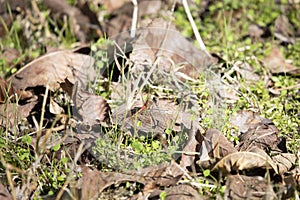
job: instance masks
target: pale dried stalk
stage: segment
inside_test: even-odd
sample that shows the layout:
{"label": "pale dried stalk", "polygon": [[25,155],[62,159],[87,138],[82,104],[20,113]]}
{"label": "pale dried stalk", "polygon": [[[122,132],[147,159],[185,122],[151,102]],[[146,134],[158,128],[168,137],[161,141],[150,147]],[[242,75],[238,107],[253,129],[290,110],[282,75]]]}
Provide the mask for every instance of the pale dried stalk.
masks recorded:
{"label": "pale dried stalk", "polygon": [[138,7],[137,0],[132,0],[133,5],[134,7],[132,19],[132,23],[130,36],[133,38],[135,37],[137,25],[138,11]]}
{"label": "pale dried stalk", "polygon": [[205,44],[204,44],[199,32],[194,21],[188,5],[187,0],[182,0],[182,1],[186,14],[191,25],[195,36],[199,45],[200,49],[202,50],[209,55],[209,54],[206,49]]}

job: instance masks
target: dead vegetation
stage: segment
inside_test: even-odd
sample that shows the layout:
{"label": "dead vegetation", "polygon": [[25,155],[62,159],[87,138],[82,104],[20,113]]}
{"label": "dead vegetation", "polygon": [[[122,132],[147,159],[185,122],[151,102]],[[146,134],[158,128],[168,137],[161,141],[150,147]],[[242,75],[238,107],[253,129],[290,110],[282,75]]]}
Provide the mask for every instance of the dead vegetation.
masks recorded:
{"label": "dead vegetation", "polygon": [[[2,73],[0,85],[0,135],[0,193],[3,199],[205,199],[213,198],[236,199],[298,199],[299,179],[298,155],[299,151],[299,69],[300,61],[297,52],[300,48],[299,31],[297,24],[299,4],[292,1],[288,3],[270,1],[270,16],[261,19],[253,14],[253,10],[259,12],[263,11],[246,3],[239,5],[234,2],[191,1],[187,11],[186,0],[183,4],[173,1],[138,1],[138,16],[134,15],[134,7],[131,1],[69,1],[13,1],[1,2],[1,53]],[[202,20],[199,29],[207,46],[207,50],[193,26],[198,25]],[[209,32],[212,25],[216,31],[221,27],[226,30],[222,33]],[[185,17],[189,11],[194,20]],[[193,43],[194,38],[198,42],[199,49]],[[240,33],[230,30],[238,27]],[[242,24],[247,24],[246,33]],[[183,37],[182,33],[190,37]]]}

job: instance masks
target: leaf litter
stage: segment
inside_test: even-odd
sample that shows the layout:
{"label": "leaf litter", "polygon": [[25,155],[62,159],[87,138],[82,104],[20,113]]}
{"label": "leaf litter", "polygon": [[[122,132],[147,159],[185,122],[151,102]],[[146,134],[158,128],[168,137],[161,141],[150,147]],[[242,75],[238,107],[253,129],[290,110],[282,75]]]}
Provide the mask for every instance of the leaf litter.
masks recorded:
{"label": "leaf litter", "polygon": [[[228,199],[277,199],[277,195],[270,183],[276,184],[284,190],[279,195],[288,199],[293,192],[285,190],[299,184],[299,173],[295,167],[297,156],[288,152],[284,137],[279,137],[279,131],[272,121],[261,116],[254,111],[242,110],[231,118],[231,125],[237,127],[239,143],[234,143],[226,138],[221,131],[213,128],[205,129],[200,125],[199,109],[196,104],[197,94],[183,92],[190,89],[186,82],[192,82],[208,67],[215,64],[211,56],[196,48],[190,41],[179,35],[172,23],[161,19],[153,19],[144,31],[139,32],[134,40],[128,38],[128,33],[121,34],[121,43],[114,46],[114,50],[128,44],[132,49],[120,49],[130,55],[125,66],[118,68],[119,77],[110,87],[120,87],[118,94],[110,94],[116,98],[106,99],[89,90],[90,83],[97,80],[96,74],[101,72],[101,79],[105,80],[105,72],[95,70],[96,61],[92,55],[83,53],[84,49],[68,50],[61,50],[50,52],[30,62],[6,80],[0,80],[1,125],[13,140],[17,139],[13,134],[16,129],[18,139],[30,132],[33,138],[31,145],[33,149],[48,153],[48,165],[53,158],[60,159],[63,154],[67,154],[75,163],[77,170],[81,172],[81,176],[74,179],[75,183],[68,182],[57,195],[66,198],[89,199],[105,198],[158,199],[163,194],[169,199],[201,199],[199,192],[200,186],[192,182],[192,178],[205,179],[203,170],[209,170],[214,178],[226,178],[224,197]],[[126,138],[159,138],[168,155],[168,147],[173,145],[167,142],[173,137],[183,136],[176,145],[181,145],[168,161],[154,166],[141,165],[138,170],[126,169],[126,165],[121,166],[124,159],[128,163],[135,161],[132,149],[120,150],[120,146],[114,146],[112,153],[100,158],[93,148],[99,141],[107,142],[104,135],[115,134],[121,133],[119,144]],[[64,1],[47,2],[52,11],[72,16],[77,13],[73,22],[75,34],[79,40],[85,41],[86,26],[89,19],[78,9],[69,5]],[[285,60],[278,47],[274,47],[269,55],[263,61],[271,73],[287,73],[293,75],[298,74],[298,68],[291,65]],[[283,42],[293,43],[293,34],[285,18],[281,15],[275,22],[275,36]],[[236,71],[250,81],[258,81],[258,75],[254,73],[250,65],[245,64]],[[104,161],[112,155],[116,156],[118,169],[114,171],[102,171],[100,166],[111,166]],[[0,191],[7,199],[11,199],[6,187],[1,182]],[[172,91],[170,95],[160,96],[155,89]],[[118,10],[118,7],[111,7],[110,1],[105,1],[109,11]],[[57,151],[52,151],[57,145],[64,146]],[[34,188],[27,188],[29,194],[34,192]],[[261,37],[262,33],[257,33],[252,37]],[[63,5],[60,10],[56,10],[58,4]],[[280,27],[281,22],[288,27]],[[119,197],[117,191],[123,191]],[[180,38],[174,42],[173,37]],[[112,63],[118,65],[117,59]],[[129,28],[123,28],[116,33]],[[89,46],[86,52],[90,52]],[[131,184],[131,188],[126,185]]]}

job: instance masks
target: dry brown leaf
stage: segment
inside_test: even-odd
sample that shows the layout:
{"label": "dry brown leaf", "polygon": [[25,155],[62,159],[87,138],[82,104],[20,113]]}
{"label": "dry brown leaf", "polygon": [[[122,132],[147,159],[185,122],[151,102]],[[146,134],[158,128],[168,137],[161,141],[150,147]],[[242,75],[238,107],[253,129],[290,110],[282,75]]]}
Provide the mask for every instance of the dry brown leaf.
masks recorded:
{"label": "dry brown leaf", "polygon": [[205,169],[209,169],[213,168],[213,167],[220,158],[224,157],[229,154],[237,152],[233,145],[221,132],[216,129],[208,129],[205,134],[203,141],[201,143],[200,157],[197,163],[200,167],[201,168]]}
{"label": "dry brown leaf", "polygon": [[146,71],[150,69],[145,69],[145,61],[147,61],[149,66],[152,66],[159,57],[158,70],[176,74],[177,78],[184,79],[182,73],[186,76],[194,78],[198,78],[200,72],[206,69],[212,62],[212,57],[204,52],[198,49],[189,41],[180,34],[176,29],[174,25],[169,22],[162,19],[154,19],[147,27],[147,29],[140,30],[137,34],[138,36],[135,42],[133,42],[133,52],[131,56],[132,61],[135,63],[135,68],[132,68],[133,72]]}
{"label": "dry brown leaf", "polygon": [[111,172],[101,172],[97,170],[92,170],[87,167],[82,166],[82,179],[81,177],[76,186],[81,189],[81,199],[91,199],[95,198],[104,190],[110,186],[124,182],[137,182],[145,185],[144,192],[152,192],[152,189],[160,187],[171,186],[176,184],[183,175],[177,166],[178,165],[174,164],[164,164],[157,166],[150,167],[145,169],[142,169],[138,171],[134,171],[125,173]]}
{"label": "dry brown leaf", "polygon": [[38,102],[37,99],[33,98],[30,101],[23,105],[19,105],[14,103],[9,103],[0,105],[0,126],[2,126],[9,129],[15,127],[20,123],[23,123],[28,120],[26,119],[30,114],[32,110]]}
{"label": "dry brown leaf", "polygon": [[292,172],[287,173],[282,176],[283,180],[283,185],[281,187],[283,188],[281,189],[283,192],[282,199],[288,199],[294,196],[295,192],[296,188],[297,190],[297,185],[296,180],[293,173],[294,173],[294,169]]}
{"label": "dry brown leaf", "polygon": [[279,132],[275,125],[269,120],[258,115],[258,114],[251,111],[241,111],[231,118],[231,124],[238,127],[241,133],[239,143],[235,148],[241,151],[247,151],[255,147],[259,148],[266,151],[283,152],[287,152],[284,138],[279,138],[278,135]]}
{"label": "dry brown leaf", "polygon": [[110,12],[112,12],[122,7],[125,3],[130,2],[130,0],[100,0],[99,2],[104,5],[106,9]]}
{"label": "dry brown leaf", "polygon": [[209,154],[210,158],[221,158],[233,153],[237,152],[232,143],[233,142],[228,141],[228,140],[219,130],[210,128],[212,129],[210,129],[207,130],[204,137],[204,141],[208,149]]}
{"label": "dry brown leaf", "polygon": [[274,34],[276,38],[283,42],[294,44],[295,43],[295,39],[293,38],[295,34],[293,30],[293,26],[290,23],[288,18],[284,15],[279,15],[275,21],[275,27]]}
{"label": "dry brown leaf", "polygon": [[52,97],[50,97],[49,109],[50,113],[57,115],[62,114],[64,113],[64,109],[57,103],[54,101]]}
{"label": "dry brown leaf", "polygon": [[[180,162],[180,166],[184,168],[185,169],[190,166],[194,165],[195,159],[196,161],[199,157],[200,160],[205,160],[209,158],[208,153],[206,149],[206,146],[202,146],[202,142],[204,139],[203,135],[202,135],[200,130],[198,129],[195,134],[195,136],[191,137],[186,145],[183,150],[183,154],[182,154]],[[194,153],[200,153],[200,156],[199,156]]]}
{"label": "dry brown leaf", "polygon": [[273,169],[277,174],[278,172],[277,167],[275,163],[272,160],[265,152],[261,151],[260,153],[250,152],[238,152],[230,154],[226,156],[219,161],[217,163],[212,169],[214,171],[221,171],[225,174],[227,174],[233,171],[237,171],[250,170],[256,168],[262,168]]}
{"label": "dry brown leaf", "polygon": [[92,25],[88,17],[86,16],[77,8],[68,4],[66,0],[44,0],[44,3],[52,12],[61,14],[65,14],[69,16],[70,17],[70,21],[72,25],[73,31],[78,39],[84,42],[86,39],[87,34],[89,33],[90,27]]}
{"label": "dry brown leaf", "polygon": [[246,110],[241,110],[235,115],[231,117],[231,121],[230,119],[232,125],[238,127],[240,133],[245,133],[249,130],[258,127],[256,126],[262,123],[265,124],[269,124],[273,123],[269,120],[261,117],[256,113],[252,111]]}
{"label": "dry brown leaf", "polygon": [[273,73],[277,74],[278,73],[285,73],[293,75],[299,75],[300,71],[300,68],[292,65],[286,61],[283,55],[278,47],[274,46],[271,51],[269,55],[265,57],[263,61],[264,61],[265,66]]}
{"label": "dry brown leaf", "polygon": [[273,151],[277,151],[282,152],[280,151],[285,151],[286,147],[284,145],[283,149],[279,144],[283,142],[284,142],[284,138],[279,138],[278,135],[278,129],[273,125],[258,125],[257,127],[248,131],[240,136],[240,143],[235,147],[239,150],[242,151],[246,151],[252,148],[253,147],[257,147],[264,150],[269,151],[269,150]]}
{"label": "dry brown leaf", "polygon": [[72,83],[66,78],[64,81],[59,83],[61,88],[62,88],[71,98],[73,93],[73,88],[74,84]]}
{"label": "dry brown leaf", "polygon": [[279,174],[282,175],[289,171],[296,163],[297,158],[296,155],[289,153],[281,153],[277,155],[272,157],[273,160],[277,166]]}
{"label": "dry brown leaf", "polygon": [[0,182],[0,196],[1,200],[12,200],[13,198],[9,192],[8,191],[6,187]]}
{"label": "dry brown leaf", "polygon": [[251,24],[248,29],[248,30],[250,37],[259,38],[264,34],[264,30],[260,27],[258,25],[252,24]]}
{"label": "dry brown leaf", "polygon": [[75,105],[73,110],[73,114],[79,114],[79,116],[82,120],[84,124],[91,126],[98,124],[102,122],[109,122],[110,120],[109,113],[110,115],[110,108],[108,104],[104,98],[98,95],[87,92],[80,89],[74,89],[75,93],[73,95],[73,100]]}
{"label": "dry brown leaf", "polygon": [[4,103],[13,96],[15,92],[13,86],[6,81],[7,80],[1,79],[0,80],[0,103]]}
{"label": "dry brown leaf", "polygon": [[[282,175],[284,185],[284,189],[286,193],[287,194],[284,194],[282,199],[286,199],[292,197],[294,197],[295,193],[295,190],[299,190],[300,182],[300,166],[296,167],[292,170]],[[283,197],[287,196],[286,197],[286,198]]]}
{"label": "dry brown leaf", "polygon": [[81,83],[81,87],[84,88],[88,85],[88,81],[93,81],[96,75],[95,70],[93,67],[94,59],[91,57],[86,55],[70,52],[72,51],[57,51],[42,56],[34,60],[25,66],[10,78],[12,82],[12,86],[17,90],[24,90],[28,88],[39,86],[44,86],[49,85],[50,90],[54,91],[59,88],[59,83],[63,82],[67,77],[70,82],[75,83],[75,81],[79,81]]}
{"label": "dry brown leaf", "polygon": [[251,199],[256,200],[263,199],[277,199],[275,192],[273,190],[272,186],[267,180],[262,177],[258,176],[248,177],[250,176],[238,175],[230,175],[227,177],[226,184],[226,188],[224,196],[225,199],[242,199],[246,200]]}
{"label": "dry brown leaf", "polygon": [[257,74],[256,74],[254,69],[249,63],[245,62],[237,61],[234,65],[236,66],[236,70],[242,77],[244,79],[248,82],[255,82],[259,81],[261,77]]}
{"label": "dry brown leaf", "polygon": [[[167,188],[164,190],[157,190],[152,192],[149,197],[151,199],[159,199],[159,194],[160,196],[161,192],[166,192],[166,200],[174,200],[172,199],[181,200],[191,200],[198,199],[196,200],[207,199],[202,197],[201,197],[197,189],[193,188],[191,185],[185,184],[181,184],[173,187]],[[144,195],[144,199],[145,198],[148,196]]]}
{"label": "dry brown leaf", "polygon": [[[138,99],[138,100],[132,107],[129,111],[126,111],[126,105],[124,104],[120,106],[115,110],[113,112],[113,121],[116,123],[120,123],[124,128],[128,130],[133,134],[138,133],[136,134],[147,136],[160,135],[164,134],[164,131],[168,128],[176,132],[181,131],[185,134],[185,133],[189,133],[191,129],[196,129],[196,120],[190,120],[191,116],[189,113],[182,111],[182,105],[178,105],[178,104],[171,100],[165,99],[158,99],[154,96],[152,99],[148,99],[148,102],[144,109],[144,104],[142,98]],[[141,126],[137,126],[138,122],[141,123]]]}

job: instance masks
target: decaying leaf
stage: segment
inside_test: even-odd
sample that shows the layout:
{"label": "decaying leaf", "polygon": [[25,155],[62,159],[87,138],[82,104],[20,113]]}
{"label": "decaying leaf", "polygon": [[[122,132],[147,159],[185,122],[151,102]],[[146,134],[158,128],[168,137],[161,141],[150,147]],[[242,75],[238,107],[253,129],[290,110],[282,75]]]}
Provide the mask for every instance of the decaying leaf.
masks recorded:
{"label": "decaying leaf", "polygon": [[30,101],[23,105],[20,105],[13,103],[0,104],[0,126],[1,126],[8,129],[15,127],[20,123],[24,123],[24,121],[27,121],[27,118],[30,114],[32,110],[38,102],[37,103],[37,99],[32,98]]}
{"label": "decaying leaf", "polygon": [[106,9],[110,12],[114,12],[113,11],[118,9],[123,6],[126,2],[130,2],[130,0],[100,0],[99,2],[104,5]]}
{"label": "decaying leaf", "polygon": [[259,116],[258,114],[252,111],[245,110],[241,110],[243,111],[240,111],[235,115],[231,117],[231,121],[230,119],[232,125],[238,127],[240,133],[244,133],[251,129],[255,129],[259,124],[272,124],[272,121],[269,120]]}
{"label": "decaying leaf", "polygon": [[288,172],[282,175],[283,179],[283,181],[284,185],[281,187],[284,187],[284,191],[283,198],[281,199],[286,199],[292,197],[293,197],[295,190],[299,190],[300,182],[300,170],[299,166]]}
{"label": "decaying leaf", "polygon": [[75,90],[74,88],[73,100],[75,105],[73,110],[73,114],[79,114],[79,116],[84,124],[91,126],[98,124],[102,122],[109,122],[110,120],[109,116],[110,112],[110,108],[108,104],[104,98],[98,95],[94,94],[84,91],[81,89],[76,88]]}
{"label": "decaying leaf", "polygon": [[251,24],[249,27],[248,31],[250,36],[250,37],[259,38],[264,34],[264,30],[262,28],[255,24]]}
{"label": "decaying leaf", "polygon": [[60,106],[59,105],[59,104],[54,101],[52,97],[50,97],[49,109],[50,113],[57,115],[62,114],[64,113],[64,109]]}
{"label": "decaying leaf", "polygon": [[278,47],[274,46],[271,51],[269,55],[264,58],[264,60],[263,60],[265,65],[271,72],[272,73],[278,74],[279,73],[285,73],[293,75],[299,75],[300,71],[300,68],[295,66],[294,66],[286,61],[283,55]]}
{"label": "decaying leaf", "polygon": [[239,128],[239,129],[242,134],[238,137],[240,137],[239,144],[235,147],[240,151],[247,151],[255,147],[259,148],[266,151],[283,152],[287,152],[284,138],[279,138],[278,135],[279,132],[275,125],[269,120],[258,115],[258,114],[251,111],[241,111],[231,118],[231,123]]}
{"label": "decaying leaf", "polygon": [[[152,189],[160,187],[175,185],[181,177],[182,175],[176,164],[162,164],[164,165],[150,167],[145,169],[142,169],[138,171],[134,171],[125,173],[111,172],[101,172],[97,170],[91,170],[87,167],[82,167],[82,178],[78,182],[77,186],[81,191],[81,199],[91,199],[95,198],[104,190],[110,186],[124,182],[137,182],[145,185],[144,192],[151,193]],[[150,184],[152,186],[149,188]]]}
{"label": "decaying leaf", "polygon": [[282,175],[289,171],[296,163],[296,161],[297,159],[295,154],[287,153],[281,153],[277,155],[272,157],[272,158],[274,162],[277,166],[279,174]]}
{"label": "decaying leaf", "polygon": [[11,195],[2,183],[0,183],[0,194],[1,200],[12,200],[13,198]]}
{"label": "decaying leaf", "polygon": [[161,192],[165,192],[166,194],[165,200],[174,200],[172,199],[180,200],[196,200],[194,199],[200,200],[205,198],[201,197],[198,191],[190,185],[186,184],[181,184],[176,186],[175,186],[167,189],[163,191],[161,190],[154,191],[149,197],[149,198],[154,199],[159,199],[159,194],[160,196]]}
{"label": "decaying leaf", "polygon": [[70,18],[70,22],[72,25],[73,31],[78,39],[82,41],[82,42],[86,41],[88,35],[91,27],[99,29],[101,28],[96,24],[92,24],[92,23],[88,16],[84,15],[81,11],[81,10],[75,7],[68,4],[66,0],[44,0],[44,3],[52,12],[57,13],[63,15],[68,15]]}
{"label": "decaying leaf", "polygon": [[[202,160],[200,161],[209,159],[209,158],[206,146],[201,146],[206,144],[202,143],[204,139],[203,135],[202,135],[200,130],[198,129],[195,134],[194,136],[190,137],[188,142],[185,147],[184,147],[182,156],[181,157],[180,166],[184,168],[194,165],[195,160],[199,159]],[[197,155],[198,152],[201,155]]]}
{"label": "decaying leaf", "polygon": [[171,74],[173,73],[180,79],[185,79],[185,76],[193,78],[198,78],[200,72],[203,72],[212,62],[211,56],[198,49],[191,43],[181,35],[171,23],[160,19],[155,19],[144,29],[139,33],[137,33],[138,37],[133,43],[133,52],[131,56],[132,61],[135,63],[135,68],[132,68],[133,72],[147,71],[150,69],[145,69],[145,61],[148,61],[148,66],[152,66],[155,62],[158,66],[158,71],[154,74],[161,74],[160,70]]}
{"label": "decaying leaf", "polygon": [[273,191],[272,184],[262,177],[258,176],[253,176],[253,177],[241,175],[230,175],[227,177],[226,184],[226,188],[224,196],[224,199],[242,199],[246,200],[251,199],[277,199],[275,192]]}
{"label": "decaying leaf", "polygon": [[188,136],[191,130],[197,128],[197,124],[196,120],[192,120],[192,115],[188,113],[183,111],[183,106],[171,100],[163,99],[158,99],[155,97],[148,99],[144,104],[142,99],[138,99],[138,100],[132,107],[129,111],[126,111],[126,105],[124,104],[119,107],[113,111],[113,121],[122,125],[126,129],[130,131],[133,134],[143,135],[148,136],[159,135],[163,135],[166,129],[170,129],[174,131],[180,131]]}
{"label": "decaying leaf", "polygon": [[284,15],[279,15],[275,21],[275,29],[274,33],[275,37],[283,42],[294,44],[295,43],[295,39],[293,38],[295,34],[293,30],[293,26],[290,23],[288,18]]}
{"label": "decaying leaf", "polygon": [[209,155],[212,158],[221,158],[233,153],[237,152],[233,145],[219,130],[210,128],[212,129],[210,129],[207,130],[204,137],[204,141],[208,149]]}
{"label": "decaying leaf", "polygon": [[260,153],[250,152],[238,152],[230,154],[226,156],[219,161],[217,163],[212,169],[214,171],[221,171],[225,174],[227,174],[233,171],[239,171],[248,170],[256,168],[260,168],[273,169],[277,174],[278,172],[277,167],[275,163],[272,160],[265,152],[261,151]]}
{"label": "decaying leaf", "polygon": [[12,97],[12,96],[15,92],[13,87],[5,80],[4,79],[0,79],[0,103],[5,103],[8,99]]}
{"label": "decaying leaf", "polygon": [[63,82],[67,77],[70,82],[75,83],[75,81],[79,81],[81,83],[81,87],[84,88],[87,86],[88,82],[94,80],[96,73],[94,67],[93,69],[94,59],[91,57],[86,55],[75,53],[71,51],[58,51],[57,52],[53,52],[44,55],[39,58],[34,60],[25,66],[10,78],[12,82],[12,86],[17,90],[24,90],[28,88],[39,86],[44,86],[49,85],[50,90],[54,91],[59,88],[59,83]]}
{"label": "decaying leaf", "polygon": [[260,80],[260,76],[257,74],[256,74],[254,69],[249,63],[245,62],[237,61],[234,65],[236,70],[242,77],[244,79],[248,82],[255,82]]}
{"label": "decaying leaf", "polygon": [[200,153],[199,159],[197,163],[200,167],[205,169],[213,167],[219,159],[237,151],[234,147],[232,143],[228,141],[226,137],[219,131],[217,129],[213,129],[211,128],[206,131],[202,141],[199,141],[199,146],[202,148],[198,148]]}

